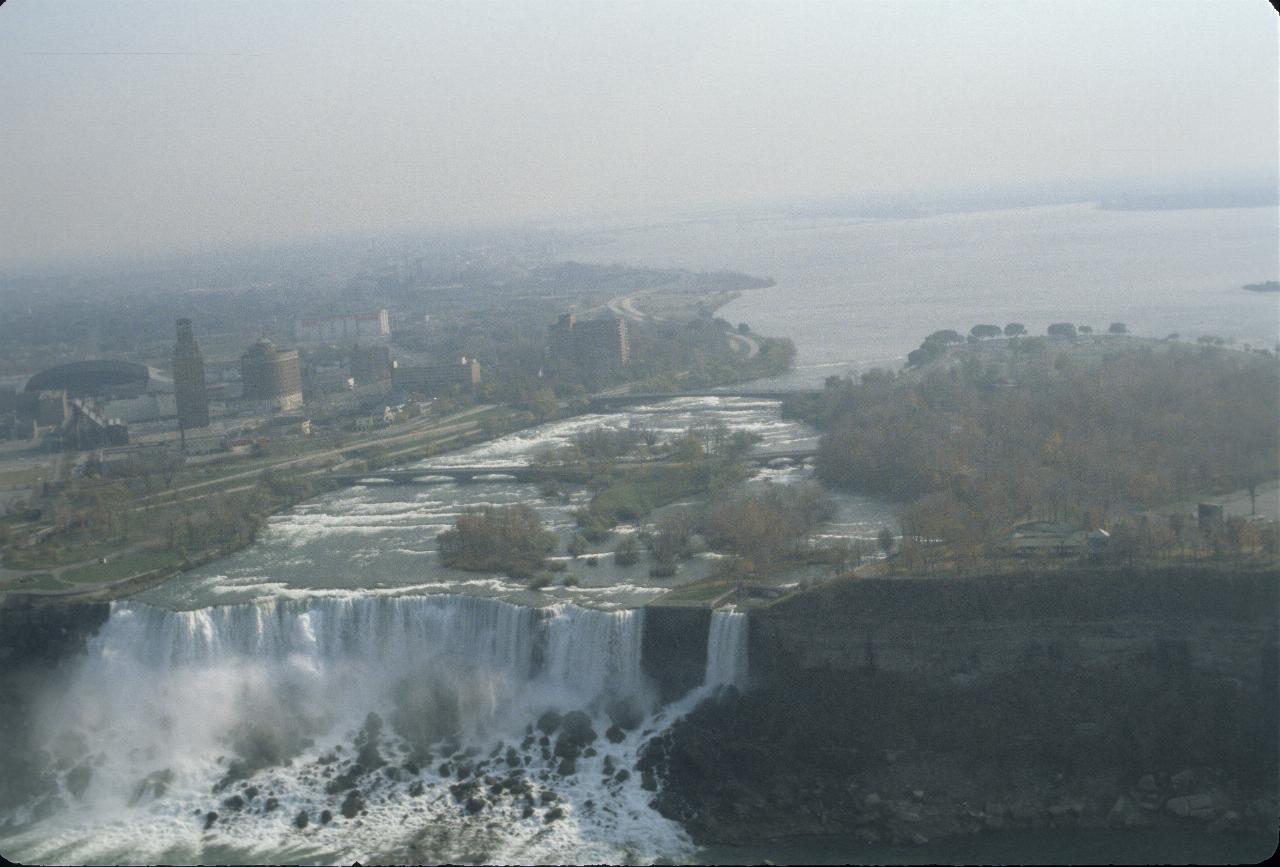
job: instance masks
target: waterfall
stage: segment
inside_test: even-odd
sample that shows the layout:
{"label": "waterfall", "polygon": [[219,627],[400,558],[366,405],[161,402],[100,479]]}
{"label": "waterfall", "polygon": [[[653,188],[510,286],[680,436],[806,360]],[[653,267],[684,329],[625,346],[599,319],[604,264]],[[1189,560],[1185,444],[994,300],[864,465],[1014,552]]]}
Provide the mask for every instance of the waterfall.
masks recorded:
{"label": "waterfall", "polygon": [[704,682],[708,688],[732,685],[740,688],[745,685],[748,671],[748,650],[747,639],[748,619],[746,614],[729,607],[712,611],[708,638],[706,672]]}
{"label": "waterfall", "polygon": [[[180,612],[117,602],[107,623],[90,643],[81,683],[130,683],[130,702],[172,698],[166,690],[180,683],[192,702],[211,694],[242,693],[250,687],[313,692],[319,706],[341,704],[348,693],[365,706],[380,703],[405,680],[434,676],[461,690],[480,683],[491,700],[489,718],[513,705],[539,703],[584,707],[603,696],[634,696],[642,690],[640,658],[643,610],[602,611],[565,604],[539,609],[478,597],[441,595],[433,596],[327,598],[298,601],[273,600]],[[156,708],[159,714],[182,709]]]}
{"label": "waterfall", "polygon": [[[457,861],[481,852],[496,862],[590,863],[677,856],[690,845],[680,826],[655,813],[635,767],[644,744],[678,717],[679,707],[659,715],[640,665],[644,610],[595,610],[564,603],[537,609],[478,596],[326,596],[177,611],[118,601],[71,675],[70,687],[51,696],[34,730],[47,732],[45,778],[58,799],[26,833],[7,839],[6,854],[44,863],[138,860],[202,863],[213,857],[257,863],[329,860],[399,859]],[[544,746],[533,724],[552,710],[587,712],[598,738],[567,767],[556,749],[557,731]],[[534,801],[493,791],[491,780],[524,777]],[[454,789],[470,781],[472,764],[484,811],[478,818]],[[564,817],[548,835],[546,789]],[[344,803],[357,788],[363,799],[359,817],[344,814]],[[0,820],[22,825],[37,816],[26,806]],[[624,710],[633,722],[605,737]],[[371,742],[375,764],[355,764]],[[424,839],[427,850],[404,848]]]}

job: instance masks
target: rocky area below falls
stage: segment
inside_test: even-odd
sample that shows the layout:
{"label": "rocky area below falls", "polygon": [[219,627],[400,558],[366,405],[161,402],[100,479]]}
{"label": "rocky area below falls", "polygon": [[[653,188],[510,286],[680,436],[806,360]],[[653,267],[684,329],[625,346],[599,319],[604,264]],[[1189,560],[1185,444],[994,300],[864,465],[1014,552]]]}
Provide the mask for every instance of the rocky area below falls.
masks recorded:
{"label": "rocky area below falls", "polygon": [[[743,695],[731,690],[705,703],[646,748],[638,768],[655,790],[655,806],[665,816],[682,822],[699,844],[738,844],[813,835],[848,835],[869,845],[924,845],[933,840],[1017,829],[1071,829],[1193,827],[1207,834],[1276,834],[1278,814],[1274,756],[1265,750],[1249,755],[1256,732],[1246,703],[1222,704],[1216,694],[1195,695],[1195,683],[1172,689],[1138,690],[1131,700],[1097,701],[1078,691],[1085,683],[1021,680],[976,693],[922,688],[891,676],[838,677],[828,674],[800,676],[785,689],[765,688]],[[1217,704],[1207,717],[1190,718],[1202,704]],[[1229,742],[1197,744],[1196,738],[1212,734]]]}

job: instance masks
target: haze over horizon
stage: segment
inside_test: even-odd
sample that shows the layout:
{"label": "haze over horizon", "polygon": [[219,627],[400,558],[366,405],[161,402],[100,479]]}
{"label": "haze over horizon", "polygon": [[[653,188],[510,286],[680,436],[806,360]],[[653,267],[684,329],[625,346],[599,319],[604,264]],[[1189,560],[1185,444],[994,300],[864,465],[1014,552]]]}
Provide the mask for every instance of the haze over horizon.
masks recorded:
{"label": "haze over horizon", "polygon": [[5,162],[0,167],[0,268],[13,268],[65,257],[166,255],[327,235],[507,224],[577,215],[743,206],[756,203],[978,189],[1206,183],[1275,182],[1280,123],[1276,16],[1263,2],[1035,5],[1008,3],[691,4],[395,3],[246,4],[14,2],[0,10],[0,105]]}

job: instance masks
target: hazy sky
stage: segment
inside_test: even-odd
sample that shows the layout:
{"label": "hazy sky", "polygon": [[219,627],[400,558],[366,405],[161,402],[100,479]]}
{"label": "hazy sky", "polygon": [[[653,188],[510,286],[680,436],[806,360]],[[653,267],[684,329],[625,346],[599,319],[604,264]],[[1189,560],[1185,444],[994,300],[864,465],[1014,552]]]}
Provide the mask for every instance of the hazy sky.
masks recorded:
{"label": "hazy sky", "polygon": [[0,267],[62,255],[166,252],[345,231],[509,222],[541,217],[1061,180],[1275,175],[1280,134],[1276,14],[1264,0],[1133,2],[707,2],[270,2],[9,0],[0,17]]}

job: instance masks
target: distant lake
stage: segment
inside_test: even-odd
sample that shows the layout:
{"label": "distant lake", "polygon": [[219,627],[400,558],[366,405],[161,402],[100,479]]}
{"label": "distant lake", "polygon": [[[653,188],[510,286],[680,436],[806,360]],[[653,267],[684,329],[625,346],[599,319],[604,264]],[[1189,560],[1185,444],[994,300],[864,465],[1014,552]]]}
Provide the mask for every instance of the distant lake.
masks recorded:
{"label": "distant lake", "polygon": [[1133,334],[1161,338],[1175,331],[1190,339],[1207,333],[1270,349],[1280,340],[1280,297],[1244,291],[1240,287],[1280,276],[1280,212],[1275,208],[1121,211],[1102,210],[1089,203],[881,220],[774,218],[692,220],[598,230],[583,246],[566,248],[561,255],[583,261],[708,270],[735,270],[776,279],[776,287],[749,292],[717,312],[732,323],[745,322],[762,334],[791,336],[798,346],[797,369],[787,380],[796,384],[821,382],[824,377],[878,364],[897,365],[929,332],[946,327],[966,332],[973,324],[1021,322],[1038,334],[1051,322],[1068,321],[1103,330],[1113,321],[1125,322]]}

